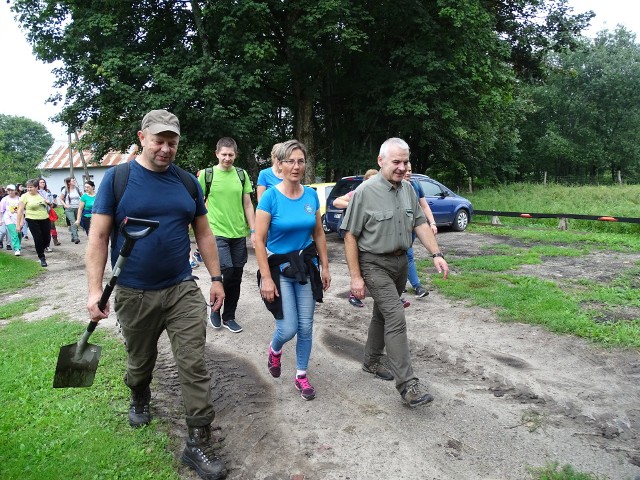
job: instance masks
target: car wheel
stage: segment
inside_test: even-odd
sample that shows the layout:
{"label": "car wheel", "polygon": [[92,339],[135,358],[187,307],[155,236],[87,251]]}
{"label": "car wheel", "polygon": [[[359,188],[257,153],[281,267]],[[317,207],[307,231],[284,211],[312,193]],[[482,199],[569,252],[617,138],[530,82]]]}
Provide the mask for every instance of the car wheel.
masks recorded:
{"label": "car wheel", "polygon": [[462,209],[457,212],[454,221],[451,228],[455,231],[464,231],[468,224],[469,220],[469,216],[467,210]]}
{"label": "car wheel", "polygon": [[322,226],[325,233],[330,233],[331,231],[327,224],[326,223],[326,215],[322,215],[321,218]]}

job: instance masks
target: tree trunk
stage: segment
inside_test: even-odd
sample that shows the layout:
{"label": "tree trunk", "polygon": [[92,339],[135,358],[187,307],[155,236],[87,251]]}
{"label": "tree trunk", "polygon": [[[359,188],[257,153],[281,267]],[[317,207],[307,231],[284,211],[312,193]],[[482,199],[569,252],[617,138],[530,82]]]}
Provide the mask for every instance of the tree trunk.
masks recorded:
{"label": "tree trunk", "polygon": [[68,148],[69,152],[70,170],[70,177],[73,178],[74,176],[73,156],[72,151],[72,140],[71,133],[68,133]]}
{"label": "tree trunk", "polygon": [[200,6],[197,0],[191,0],[191,11],[192,11],[197,33],[201,43],[203,57],[209,60],[210,56],[210,51],[209,40],[204,28],[203,21],[202,11]]}
{"label": "tree trunk", "polygon": [[307,155],[304,182],[306,184],[315,182],[315,160],[313,154],[314,149],[313,132],[313,107],[312,100],[308,98],[302,93],[298,91],[297,98],[297,104],[298,108],[296,120],[295,134],[297,139],[305,145],[307,149]]}
{"label": "tree trunk", "polygon": [[[84,174],[84,181],[86,181],[91,180],[87,165],[85,159],[84,154],[82,148],[78,148],[78,152],[83,166]],[[75,140],[77,145],[79,141],[78,135],[76,131],[74,131]]]}

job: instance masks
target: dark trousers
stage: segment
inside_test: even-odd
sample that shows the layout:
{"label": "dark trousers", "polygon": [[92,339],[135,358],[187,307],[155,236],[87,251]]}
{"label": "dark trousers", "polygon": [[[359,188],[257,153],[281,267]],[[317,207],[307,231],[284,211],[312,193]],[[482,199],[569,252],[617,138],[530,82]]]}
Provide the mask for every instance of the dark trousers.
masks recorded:
{"label": "dark trousers", "polygon": [[196,282],[191,280],[160,290],[140,290],[117,286],[116,290],[115,309],[126,343],[128,356],[125,382],[133,391],[142,391],[150,384],[157,357],[157,343],[162,332],[166,330],[178,371],[178,377],[181,387],[186,416],[186,422],[189,427],[198,427],[209,425],[215,417],[210,388],[211,377],[204,360],[207,308],[205,300]]}
{"label": "dark trousers", "polygon": [[33,239],[38,258],[44,258],[45,254],[44,249],[50,244],[50,221],[48,218],[40,220],[35,220],[27,218],[26,220]]}
{"label": "dark trousers", "polygon": [[235,267],[231,268],[222,269],[223,282],[223,286],[225,294],[225,298],[221,316],[222,320],[227,321],[231,319],[235,319],[236,310],[240,295],[243,272],[243,267]]}
{"label": "dark trousers", "polygon": [[247,254],[246,238],[229,238],[216,236],[216,243],[219,256],[225,294],[224,306],[221,310],[221,316],[222,320],[227,321],[231,319],[235,319],[236,310],[240,295],[240,290],[243,273],[243,268],[247,261],[248,252]]}

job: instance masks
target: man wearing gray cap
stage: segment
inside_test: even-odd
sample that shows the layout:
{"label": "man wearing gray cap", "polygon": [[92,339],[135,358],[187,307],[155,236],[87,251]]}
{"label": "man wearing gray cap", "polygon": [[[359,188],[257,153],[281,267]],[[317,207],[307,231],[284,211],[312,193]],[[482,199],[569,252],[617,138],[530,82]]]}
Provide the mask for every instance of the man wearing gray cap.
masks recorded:
{"label": "man wearing gray cap", "polygon": [[[144,116],[138,136],[142,149],[140,156],[130,164],[126,187],[117,201],[114,192],[114,168],[107,172],[95,199],[86,257],[86,266],[89,288],[87,307],[91,320],[97,322],[109,315],[109,304],[102,312],[97,306],[102,290],[102,282],[111,234],[126,216],[159,221],[159,228],[150,235],[137,241],[119,277],[115,297],[115,310],[126,344],[128,356],[125,382],[132,392],[128,419],[132,427],[147,425],[151,420],[150,407],[152,374],[157,358],[157,341],[165,329],[173,351],[182,392],[188,429],[188,440],[181,457],[182,462],[196,470],[199,476],[208,480],[223,478],[227,474],[223,462],[214,453],[210,427],[215,415],[211,395],[211,378],[204,361],[207,304],[191,272],[189,226],[192,226],[198,247],[212,280],[209,299],[213,310],[219,309],[225,299],[216,243],[208,224],[202,190],[195,178],[173,165],[180,140],[180,125],[177,117],[166,110],[153,110]],[[122,235],[117,235],[111,246],[112,268],[124,240]],[[196,194],[194,199],[183,179],[194,182]]]}

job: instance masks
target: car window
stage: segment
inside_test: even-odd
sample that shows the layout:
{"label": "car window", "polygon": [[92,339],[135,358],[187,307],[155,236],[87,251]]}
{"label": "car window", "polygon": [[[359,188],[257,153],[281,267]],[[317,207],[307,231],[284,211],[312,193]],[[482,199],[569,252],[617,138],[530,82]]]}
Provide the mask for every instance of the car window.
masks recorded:
{"label": "car window", "polygon": [[424,192],[425,196],[440,196],[442,192],[442,190],[439,185],[438,185],[427,180],[421,180],[420,183]]}
{"label": "car window", "polygon": [[341,196],[356,188],[361,182],[361,180],[350,180],[345,182],[340,181],[335,185],[331,193],[332,197],[336,198]]}
{"label": "car window", "polygon": [[329,197],[332,191],[333,187],[334,186],[328,186],[326,187],[325,188],[325,201]]}

